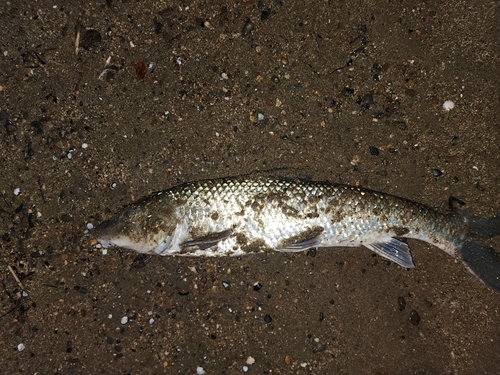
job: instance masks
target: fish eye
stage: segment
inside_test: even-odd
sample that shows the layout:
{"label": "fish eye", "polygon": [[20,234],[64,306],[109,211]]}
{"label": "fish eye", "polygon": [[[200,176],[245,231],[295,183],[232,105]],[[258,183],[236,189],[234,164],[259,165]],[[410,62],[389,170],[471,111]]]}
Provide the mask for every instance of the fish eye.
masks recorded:
{"label": "fish eye", "polygon": [[125,220],[130,219],[135,213],[135,209],[131,207],[127,207],[122,213],[122,219]]}

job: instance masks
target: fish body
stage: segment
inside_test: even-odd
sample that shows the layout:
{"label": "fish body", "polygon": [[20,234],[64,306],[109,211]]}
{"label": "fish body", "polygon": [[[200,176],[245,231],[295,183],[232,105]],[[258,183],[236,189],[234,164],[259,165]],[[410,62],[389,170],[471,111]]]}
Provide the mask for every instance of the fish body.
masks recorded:
{"label": "fish body", "polygon": [[[452,255],[461,257],[472,272],[476,273],[490,287],[500,291],[500,258],[493,249],[482,246],[473,241],[474,246],[470,245],[471,228],[484,237],[500,234],[500,216],[489,219],[477,218],[458,212],[443,214],[421,204],[390,195],[360,188],[321,182],[308,182],[294,179],[237,177],[187,183],[152,195],[127,206],[116,219],[103,223],[97,230],[99,241],[104,247],[115,246],[131,249],[137,252],[164,255],[218,256],[234,256],[271,250],[295,252],[311,248],[343,246],[355,247],[364,246],[406,268],[414,267],[408,245],[398,238],[413,238],[428,242]],[[487,265],[481,260],[479,266],[469,264],[468,258],[484,258],[484,253],[493,267]],[[463,256],[464,249],[469,249],[470,254]],[[486,272],[487,278],[481,275]]]}

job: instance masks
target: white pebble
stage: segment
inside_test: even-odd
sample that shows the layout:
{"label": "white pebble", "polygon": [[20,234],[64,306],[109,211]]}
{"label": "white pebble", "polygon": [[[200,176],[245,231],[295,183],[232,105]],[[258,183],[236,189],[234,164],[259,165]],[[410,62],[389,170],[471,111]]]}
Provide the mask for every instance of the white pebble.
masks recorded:
{"label": "white pebble", "polygon": [[452,110],[455,106],[454,102],[449,100],[448,100],[444,102],[442,107],[443,107],[444,110],[448,111]]}
{"label": "white pebble", "polygon": [[260,113],[258,113],[258,121],[263,121],[265,117],[264,114]]}
{"label": "white pebble", "polygon": [[255,363],[255,359],[251,356],[249,356],[246,361],[247,364],[251,365]]}
{"label": "white pebble", "polygon": [[203,368],[199,366],[198,368],[197,366],[196,372],[197,370],[197,375],[204,375],[205,373],[204,369]]}
{"label": "white pebble", "polygon": [[86,227],[90,230],[94,228],[92,223],[87,223]]}
{"label": "white pebble", "polygon": [[112,314],[109,314],[108,317],[108,319],[112,319]]}
{"label": "white pebble", "polygon": [[122,323],[120,324],[126,324],[128,322],[128,318],[129,317],[125,316],[123,317],[122,317],[120,322]]}
{"label": "white pebble", "polygon": [[149,324],[153,324],[154,323],[154,319],[152,317],[149,321]]}
{"label": "white pebble", "polygon": [[86,143],[84,143],[80,146],[84,149],[88,148],[88,144]]}
{"label": "white pebble", "polygon": [[17,348],[19,352],[23,351],[25,349],[25,345],[23,343],[19,343],[21,344],[18,344]]}
{"label": "white pebble", "polygon": [[16,195],[17,196],[21,193],[21,189],[19,188],[15,188],[13,192],[15,196]]}
{"label": "white pebble", "polygon": [[243,372],[247,372],[249,368],[247,367],[249,366],[243,366],[242,368]]}
{"label": "white pebble", "polygon": [[103,249],[102,251],[102,255],[107,255],[107,251],[108,253],[107,249]]}

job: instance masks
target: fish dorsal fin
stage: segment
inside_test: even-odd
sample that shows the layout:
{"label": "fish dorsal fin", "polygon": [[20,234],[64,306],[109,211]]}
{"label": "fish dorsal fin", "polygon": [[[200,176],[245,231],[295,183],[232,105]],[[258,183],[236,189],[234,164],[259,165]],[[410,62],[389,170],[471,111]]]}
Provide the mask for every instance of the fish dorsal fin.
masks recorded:
{"label": "fish dorsal fin", "polygon": [[209,233],[209,234],[192,239],[181,244],[181,247],[198,247],[201,249],[207,249],[215,245],[219,242],[229,237],[234,232],[230,229],[219,232]]}
{"label": "fish dorsal fin", "polygon": [[404,242],[391,237],[388,241],[372,243],[368,244],[364,243],[363,245],[369,249],[375,252],[379,255],[388,259],[406,268],[414,268],[411,254],[410,254],[408,245]]}

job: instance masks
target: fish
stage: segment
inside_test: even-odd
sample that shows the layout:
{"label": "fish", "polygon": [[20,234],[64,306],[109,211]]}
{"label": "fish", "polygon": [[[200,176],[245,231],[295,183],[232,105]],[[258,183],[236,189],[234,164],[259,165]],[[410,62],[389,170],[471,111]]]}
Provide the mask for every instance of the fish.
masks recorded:
{"label": "fish", "polygon": [[402,239],[415,239],[427,242],[463,261],[467,268],[492,290],[500,293],[500,254],[490,247],[481,244],[480,239],[500,235],[500,215],[486,218],[469,215],[465,210],[456,209],[444,214],[425,205],[392,195],[352,186],[290,178],[240,176],[189,182],[153,194],[123,208],[117,217],[102,223],[95,228],[95,235],[103,248],[119,247],[147,254],[214,257],[219,256],[237,256],[268,251],[299,252],[312,248],[337,247],[364,247],[407,269],[414,267],[409,245]]}

